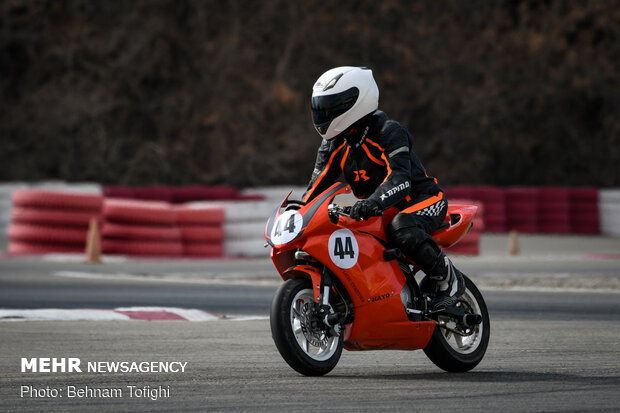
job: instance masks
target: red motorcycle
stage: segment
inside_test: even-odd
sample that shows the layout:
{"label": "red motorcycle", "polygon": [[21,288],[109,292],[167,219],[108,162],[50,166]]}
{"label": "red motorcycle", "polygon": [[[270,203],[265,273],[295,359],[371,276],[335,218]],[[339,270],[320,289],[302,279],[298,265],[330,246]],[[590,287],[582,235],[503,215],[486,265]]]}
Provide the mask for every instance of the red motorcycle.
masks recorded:
{"label": "red motorcycle", "polygon": [[[310,376],[324,375],[335,367],[343,350],[369,350],[388,349],[409,350],[422,349],[432,362],[442,369],[452,372],[464,372],[472,369],[482,360],[488,344],[490,328],[488,312],[482,295],[471,280],[465,276],[466,291],[454,306],[432,312],[428,304],[434,295],[435,284],[424,278],[418,283],[415,276],[419,269],[397,249],[390,246],[386,238],[386,227],[398,211],[395,207],[387,210],[381,215],[364,221],[356,221],[349,216],[350,208],[333,203],[335,196],[352,193],[349,185],[337,182],[309,203],[289,199],[290,193],[268,220],[265,231],[266,242],[272,247],[271,259],[284,281],[276,293],[271,306],[270,321],[273,339],[284,360],[299,373]],[[432,236],[441,247],[448,247],[459,241],[472,226],[477,207],[466,205],[450,205],[444,224]]]}

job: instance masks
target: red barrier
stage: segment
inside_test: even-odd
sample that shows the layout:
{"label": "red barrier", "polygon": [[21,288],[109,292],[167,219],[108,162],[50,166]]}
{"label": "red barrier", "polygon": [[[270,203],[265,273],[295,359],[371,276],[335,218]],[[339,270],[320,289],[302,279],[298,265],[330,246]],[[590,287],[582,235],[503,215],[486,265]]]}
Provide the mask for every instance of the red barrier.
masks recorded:
{"label": "red barrier", "polygon": [[133,240],[138,240],[177,241],[181,241],[181,230],[176,226],[154,226],[136,225],[120,224],[107,221],[103,226],[101,233],[106,238],[111,238]]}
{"label": "red barrier", "polygon": [[99,195],[76,193],[39,190],[22,189],[14,191],[12,201],[14,206],[50,209],[80,210],[95,211],[100,211],[103,201],[103,197]]}
{"label": "red barrier", "polygon": [[103,193],[106,198],[116,198],[161,201],[180,204],[197,201],[226,200],[260,200],[265,198],[259,195],[244,195],[240,194],[236,187],[225,185],[215,186],[195,185],[191,185],[176,187],[157,185],[153,186],[135,187],[112,185],[103,187]]}
{"label": "red barrier", "polygon": [[539,230],[543,233],[569,233],[571,229],[570,222],[570,207],[569,192],[567,188],[552,188],[539,188],[539,203],[538,208]]}
{"label": "red barrier", "polygon": [[600,234],[600,226],[598,204],[598,190],[595,188],[569,188],[570,210],[570,218],[571,232],[579,234]]}
{"label": "red barrier", "polygon": [[144,200],[161,201],[169,203],[173,202],[173,193],[171,188],[167,186],[149,186],[145,187],[138,187],[134,188],[135,198],[137,199]]}
{"label": "red barrier", "polygon": [[506,216],[506,211],[505,192],[502,188],[486,186],[479,187],[474,187],[472,191],[472,199],[473,199],[479,202],[484,206],[482,215],[484,220],[485,230],[489,232],[506,232],[507,219]]}
{"label": "red barrier", "polygon": [[157,225],[176,225],[176,213],[168,203],[155,201],[142,201],[111,199],[107,199],[104,204],[103,209],[103,215],[106,221],[121,222],[136,224]]}
{"label": "red barrier", "polygon": [[211,226],[203,225],[201,226],[181,226],[180,229],[182,239],[185,244],[198,242],[219,243],[223,242],[225,236],[223,227],[222,225],[216,226]]}
{"label": "red barrier", "polygon": [[219,225],[223,224],[225,217],[224,208],[217,206],[207,206],[193,207],[177,206],[175,209],[177,217],[177,222],[181,225]]}
{"label": "red barrier", "polygon": [[223,228],[224,214],[223,208],[211,206],[193,208],[180,206],[173,206],[169,203],[150,201],[118,200],[106,200],[103,208],[104,224],[102,230],[104,241],[102,245],[103,252],[110,254],[175,256],[185,255],[196,256],[221,256],[223,249],[224,232]]}
{"label": "red barrier", "polygon": [[84,252],[89,220],[93,218],[100,219],[103,198],[99,195],[26,189],[13,192],[13,209],[11,217],[11,223],[8,230],[9,244],[9,253],[16,254],[35,254],[59,252]]}
{"label": "red barrier", "polygon": [[84,248],[87,233],[87,229],[48,226],[11,223],[8,230],[8,236],[11,241],[18,241],[31,243],[71,245]]}
{"label": "red barrier", "polygon": [[172,189],[174,203],[183,203],[197,201],[201,201],[206,200],[211,198],[211,194],[209,188],[205,186],[201,185],[191,185],[187,186],[177,187]]}
{"label": "red barrier", "polygon": [[37,224],[55,226],[62,226],[83,228],[87,228],[91,218],[99,216],[100,211],[95,211],[91,212],[80,210],[74,211],[58,209],[21,207],[17,206],[12,209],[11,218],[12,222],[24,224]]}
{"label": "red barrier", "polygon": [[516,188],[510,188],[505,191],[506,208],[507,226],[507,230],[515,230],[526,233],[536,233],[539,231],[538,218],[538,188],[515,187]]}
{"label": "red barrier", "polygon": [[134,189],[135,188],[124,186],[103,186],[103,196],[106,198],[136,199],[136,195]]}
{"label": "red barrier", "polygon": [[185,256],[206,257],[222,256],[224,252],[223,244],[225,236],[223,225],[225,220],[224,208],[216,206],[184,207],[178,206],[175,209],[177,213],[177,219],[181,232]]}
{"label": "red barrier", "polygon": [[[107,199],[97,195],[39,190],[16,190],[13,195],[14,206],[9,229],[9,252],[14,254],[60,252],[79,252],[84,250],[87,229],[90,218],[102,219],[103,252],[133,255],[190,256],[221,256],[224,252],[224,223],[226,219],[224,208],[214,205],[192,207],[186,206],[174,206],[168,201],[177,202],[220,199],[246,199],[232,186],[210,187],[199,185],[180,187],[157,186],[143,187],[104,186]],[[444,188],[449,203],[462,198],[480,206],[472,231],[449,252],[475,254],[479,253],[480,231],[503,232],[511,230],[528,233],[559,233],[600,234],[598,190],[594,188],[530,187],[501,188],[489,186],[449,186]],[[250,196],[252,200],[262,196]]]}

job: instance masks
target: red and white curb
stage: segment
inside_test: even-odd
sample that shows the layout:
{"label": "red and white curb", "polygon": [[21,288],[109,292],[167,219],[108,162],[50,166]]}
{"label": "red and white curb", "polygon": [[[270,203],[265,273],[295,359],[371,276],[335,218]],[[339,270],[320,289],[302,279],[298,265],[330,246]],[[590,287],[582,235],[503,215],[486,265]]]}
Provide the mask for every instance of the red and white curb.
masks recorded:
{"label": "red and white curb", "polygon": [[141,320],[156,321],[156,320],[179,321],[213,321],[223,319],[222,316],[207,311],[196,309],[173,308],[165,307],[122,307],[113,309],[0,309],[0,321],[20,321],[31,320],[68,321],[88,321]]}

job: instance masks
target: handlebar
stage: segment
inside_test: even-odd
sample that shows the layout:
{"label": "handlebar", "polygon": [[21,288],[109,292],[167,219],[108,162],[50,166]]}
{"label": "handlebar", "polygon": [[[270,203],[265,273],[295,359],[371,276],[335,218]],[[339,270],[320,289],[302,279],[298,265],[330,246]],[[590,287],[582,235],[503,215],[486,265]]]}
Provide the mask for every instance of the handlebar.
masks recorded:
{"label": "handlebar", "polygon": [[337,223],[340,216],[350,217],[351,206],[342,206],[335,204],[330,204],[328,207],[328,215],[330,219],[333,223]]}
{"label": "handlebar", "polygon": [[[334,204],[330,204],[328,208],[328,214],[332,221],[337,223],[338,218],[341,216],[352,218],[350,215],[352,207],[350,206],[342,206]],[[378,210],[371,216],[375,217],[382,216],[384,211]]]}

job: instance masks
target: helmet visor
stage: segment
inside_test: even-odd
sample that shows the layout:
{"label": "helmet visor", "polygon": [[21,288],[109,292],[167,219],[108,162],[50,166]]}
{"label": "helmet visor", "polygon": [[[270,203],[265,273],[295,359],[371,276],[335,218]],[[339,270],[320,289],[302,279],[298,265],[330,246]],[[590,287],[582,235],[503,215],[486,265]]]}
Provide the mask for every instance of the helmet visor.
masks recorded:
{"label": "helmet visor", "polygon": [[353,107],[359,96],[359,90],[356,86],[340,93],[335,94],[312,97],[311,105],[313,121],[315,127],[320,134],[325,134],[333,119],[341,115]]}

